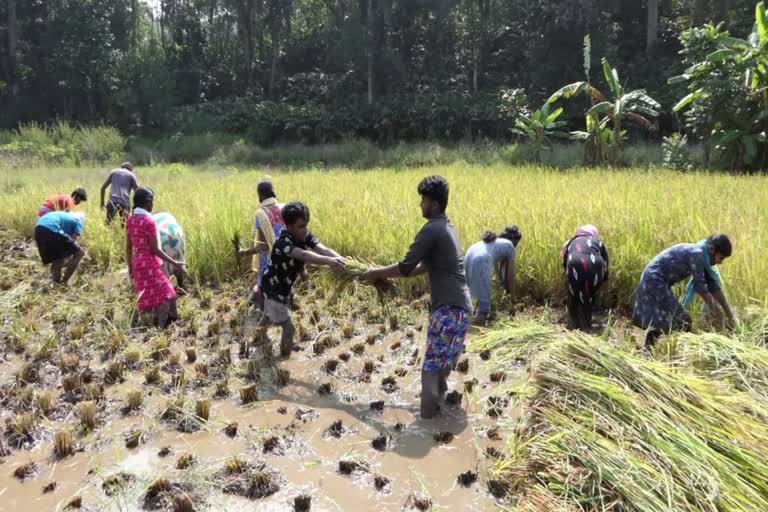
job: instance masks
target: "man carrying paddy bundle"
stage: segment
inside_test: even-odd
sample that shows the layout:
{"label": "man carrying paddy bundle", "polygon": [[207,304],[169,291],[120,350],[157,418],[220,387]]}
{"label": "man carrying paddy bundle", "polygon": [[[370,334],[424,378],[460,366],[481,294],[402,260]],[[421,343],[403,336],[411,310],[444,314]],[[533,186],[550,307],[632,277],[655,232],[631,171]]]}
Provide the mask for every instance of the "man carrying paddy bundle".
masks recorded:
{"label": "man carrying paddy bundle", "polygon": [[689,331],[692,325],[692,318],[675,296],[672,290],[672,286],[690,277],[689,293],[700,295],[714,319],[718,322],[722,321],[721,307],[726,316],[728,324],[732,325],[735,319],[723,291],[719,275],[712,267],[721,263],[732,254],[732,243],[725,234],[715,234],[696,244],[679,244],[667,249],[659,254],[648,264],[643,272],[637,292],[633,315],[633,323],[637,326],[648,330],[645,342],[646,349],[652,348],[661,334],[673,331]]}
{"label": "man carrying paddy bundle", "polygon": [[469,325],[472,308],[470,295],[465,276],[463,254],[457,232],[444,213],[448,205],[449,188],[448,182],[439,176],[430,176],[420,182],[417,189],[421,199],[420,207],[427,222],[420,230],[405,257],[400,263],[383,268],[371,269],[364,274],[364,278],[373,283],[391,278],[412,277],[428,273],[430,290],[430,314],[425,355],[422,370],[421,417],[425,419],[433,418],[440,410],[439,403],[447,391],[447,380],[464,348],[464,341]]}
{"label": "man carrying paddy bundle", "polygon": [[253,248],[239,251],[239,257],[253,255],[252,269],[258,273],[257,282],[252,291],[249,302],[258,309],[262,309],[264,301],[262,289],[262,280],[268,264],[272,249],[276,240],[285,226],[282,216],[282,210],[284,205],[278,202],[272,182],[265,178],[258,183],[257,190],[260,205],[255,214],[254,225],[254,244]]}
{"label": "man carrying paddy bundle", "polygon": [[474,244],[468,249],[464,257],[467,284],[472,298],[477,300],[477,313],[472,322],[476,325],[486,325],[491,311],[492,282],[493,268],[497,269],[499,279],[505,291],[511,295],[514,289],[515,275],[516,248],[522,236],[517,225],[507,226],[499,235],[489,231],[485,232],[481,241]]}
{"label": "man carrying paddy bundle", "polygon": [[48,213],[56,211],[63,211],[68,212],[77,205],[83,202],[87,201],[87,193],[85,189],[81,187],[77,187],[69,196],[63,194],[47,199],[40,207],[38,211],[38,218]]}
{"label": "man carrying paddy bundle", "polygon": [[84,213],[72,213],[61,211],[54,211],[40,217],[35,228],[35,239],[43,265],[51,265],[51,271],[53,282],[59,284],[66,284],[74,273],[85,256],[85,252],[76,241],[81,235],[84,227],[85,217]]}
{"label": "man carrying paddy bundle", "polygon": [[[128,216],[130,209],[130,194],[139,188],[139,184],[133,171],[133,165],[129,162],[124,162],[119,169],[112,170],[101,188],[100,199],[100,206],[103,211],[106,207],[106,224],[109,225],[114,220],[115,216],[119,216],[121,224],[124,224]],[[105,192],[108,186],[110,190],[109,202],[105,205]]]}
{"label": "man carrying paddy bundle", "polygon": [[593,308],[597,293],[603,283],[608,280],[609,272],[609,255],[604,243],[600,240],[598,231],[595,226],[588,224],[577,229],[574,237],[566,242],[561,251],[561,258],[564,271],[568,298],[568,310],[571,327],[586,332],[591,331]]}
{"label": "man carrying paddy bundle", "polygon": [[295,329],[291,319],[290,304],[293,286],[303,272],[305,264],[325,265],[342,272],[345,268],[343,258],[333,250],[324,246],[308,229],[310,214],[309,209],[302,203],[297,201],[286,204],[281,212],[285,226],[273,246],[270,259],[262,278],[262,289],[264,296],[264,315],[261,322],[263,339],[266,339],[266,328],[270,325],[279,325],[282,329],[280,351],[281,357],[288,358],[292,352]]}

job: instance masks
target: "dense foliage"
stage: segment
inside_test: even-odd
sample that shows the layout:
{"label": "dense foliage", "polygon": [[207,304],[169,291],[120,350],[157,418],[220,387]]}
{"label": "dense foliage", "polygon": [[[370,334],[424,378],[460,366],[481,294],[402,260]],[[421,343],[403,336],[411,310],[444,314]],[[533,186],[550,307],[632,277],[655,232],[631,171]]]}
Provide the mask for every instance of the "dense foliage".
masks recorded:
{"label": "dense foliage", "polygon": [[[215,128],[251,134],[257,142],[332,140],[350,134],[382,141],[433,138],[450,139],[507,138],[521,109],[523,96],[536,105],[564,83],[582,79],[580,40],[591,33],[595,55],[609,60],[634,87],[644,89],[667,110],[684,94],[683,86],[669,87],[665,80],[681,72],[680,33],[711,20],[738,37],[747,37],[753,24],[754,0],[643,0],[629,3],[613,0],[423,0],[404,2],[375,0],[1,0],[0,5],[0,127],[11,128],[22,122],[64,119],[86,124],[107,123],[128,131],[203,132]],[[672,116],[661,117],[661,136],[677,127]],[[562,117],[578,129],[584,118],[567,110]],[[505,105],[497,99],[510,96],[514,99]]]}

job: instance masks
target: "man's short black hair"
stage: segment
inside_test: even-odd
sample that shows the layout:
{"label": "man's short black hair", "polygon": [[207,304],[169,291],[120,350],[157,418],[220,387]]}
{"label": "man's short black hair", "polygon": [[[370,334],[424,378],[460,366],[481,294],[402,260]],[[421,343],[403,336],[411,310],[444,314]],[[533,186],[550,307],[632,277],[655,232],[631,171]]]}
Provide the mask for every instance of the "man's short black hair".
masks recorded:
{"label": "man's short black hair", "polygon": [[275,198],[276,196],[272,182],[268,180],[261,180],[257,185],[257,192],[260,198],[266,199],[271,198]]}
{"label": "man's short black hair", "polygon": [[730,240],[726,234],[714,234],[708,238],[708,242],[713,248],[715,252],[720,254],[724,257],[730,257],[732,254],[732,244]]}
{"label": "man's short black hair", "polygon": [[418,185],[418,193],[423,196],[425,196],[437,202],[443,211],[447,208],[449,193],[449,185],[446,179],[440,176],[435,175],[424,178]]}
{"label": "man's short black hair", "polygon": [[126,161],[121,164],[121,168],[131,171],[133,171],[134,166],[133,165],[131,162]]}
{"label": "man's short black hair", "polygon": [[310,219],[310,212],[307,206],[298,201],[292,201],[285,205],[282,210],[282,218],[286,225],[294,225],[299,219],[303,219],[308,223]]}
{"label": "man's short black hair", "polygon": [[78,199],[81,203],[87,201],[87,193],[85,189],[81,187],[77,187],[79,188],[74,189],[70,196],[74,199]]}

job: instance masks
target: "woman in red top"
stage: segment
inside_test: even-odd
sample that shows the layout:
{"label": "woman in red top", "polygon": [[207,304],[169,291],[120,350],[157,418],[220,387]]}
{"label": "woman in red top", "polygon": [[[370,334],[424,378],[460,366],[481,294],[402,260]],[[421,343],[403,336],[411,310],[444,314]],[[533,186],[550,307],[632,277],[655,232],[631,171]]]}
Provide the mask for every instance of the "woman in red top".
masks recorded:
{"label": "woman in red top", "polygon": [[44,215],[53,211],[64,211],[69,212],[74,206],[86,201],[87,199],[87,194],[85,189],[81,187],[78,187],[68,196],[62,194],[48,199],[40,206],[38,213],[38,217],[42,217]]}
{"label": "woman in red top", "polygon": [[154,314],[159,328],[164,328],[170,320],[177,319],[175,289],[162,269],[162,260],[183,269],[184,263],[177,261],[165,254],[159,247],[157,226],[151,214],[153,203],[153,192],[146,188],[139,188],[134,194],[134,209],[126,224],[127,239],[126,246],[126,253],[129,264],[129,272],[133,282],[135,292],[138,296],[138,308],[141,313],[149,312]]}

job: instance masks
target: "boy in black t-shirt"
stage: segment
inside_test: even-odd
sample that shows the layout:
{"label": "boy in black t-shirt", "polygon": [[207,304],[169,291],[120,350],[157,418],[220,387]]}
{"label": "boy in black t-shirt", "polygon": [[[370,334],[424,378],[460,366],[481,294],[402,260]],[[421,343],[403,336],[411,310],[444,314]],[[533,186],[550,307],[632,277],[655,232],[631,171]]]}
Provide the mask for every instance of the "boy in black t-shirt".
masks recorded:
{"label": "boy in black t-shirt", "polygon": [[268,266],[262,278],[262,289],[265,297],[263,318],[261,324],[264,330],[271,324],[282,326],[280,352],[282,357],[289,357],[293,348],[294,326],[291,320],[290,305],[292,287],[302,273],[305,264],[326,265],[340,271],[344,271],[344,261],[338,253],[324,246],[320,242],[307,228],[310,217],[309,209],[302,202],[290,202],[284,206],[282,213],[285,227],[274,244]]}

